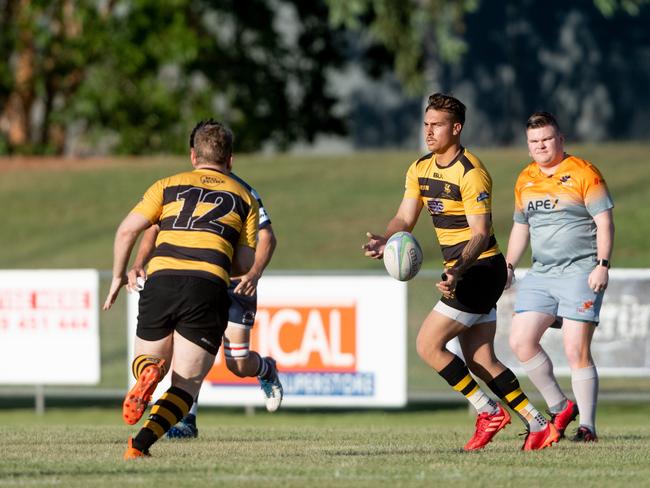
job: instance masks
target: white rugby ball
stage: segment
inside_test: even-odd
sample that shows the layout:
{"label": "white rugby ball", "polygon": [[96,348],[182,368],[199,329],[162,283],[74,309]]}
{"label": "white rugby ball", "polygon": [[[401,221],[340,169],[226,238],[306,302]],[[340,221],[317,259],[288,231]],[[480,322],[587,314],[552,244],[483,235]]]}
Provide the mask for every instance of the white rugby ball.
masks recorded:
{"label": "white rugby ball", "polygon": [[384,249],[383,259],[386,270],[392,277],[400,281],[407,281],[416,276],[421,267],[423,259],[423,254],[420,245],[412,234],[408,232],[402,231],[394,234],[389,238]]}

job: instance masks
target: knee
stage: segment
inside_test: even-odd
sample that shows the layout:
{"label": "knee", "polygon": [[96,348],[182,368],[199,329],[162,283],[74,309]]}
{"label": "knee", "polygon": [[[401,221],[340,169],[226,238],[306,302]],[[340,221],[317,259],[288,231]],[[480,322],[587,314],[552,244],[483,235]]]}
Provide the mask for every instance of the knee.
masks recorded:
{"label": "knee", "polygon": [[416,351],[420,358],[426,362],[429,363],[436,360],[436,359],[442,352],[444,348],[444,344],[440,344],[436,342],[429,339],[425,339],[422,335],[418,335],[416,342]]}
{"label": "knee", "polygon": [[529,359],[534,356],[538,348],[538,344],[531,340],[519,335],[513,334],[509,336],[509,345],[511,349],[515,354],[520,361],[525,361]]}
{"label": "knee", "polygon": [[593,364],[591,357],[590,349],[585,347],[573,346],[566,346],[565,349],[565,353],[569,366],[573,369],[578,369],[587,367]]}

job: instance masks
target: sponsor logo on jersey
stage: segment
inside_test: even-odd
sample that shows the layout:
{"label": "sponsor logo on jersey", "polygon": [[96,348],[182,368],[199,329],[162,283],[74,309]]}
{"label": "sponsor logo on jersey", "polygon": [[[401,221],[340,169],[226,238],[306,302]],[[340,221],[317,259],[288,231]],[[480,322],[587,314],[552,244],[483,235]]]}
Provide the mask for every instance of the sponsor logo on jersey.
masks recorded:
{"label": "sponsor logo on jersey", "polygon": [[527,206],[527,211],[531,212],[543,209],[544,210],[550,210],[555,209],[560,199],[550,200],[552,199],[545,199],[541,200],[530,200]]}
{"label": "sponsor logo on jersey", "polygon": [[478,196],[477,197],[477,202],[480,202],[489,198],[489,193],[487,192],[480,192]]}
{"label": "sponsor logo on jersey", "polygon": [[218,177],[212,176],[207,176],[203,175],[205,176],[201,176],[200,180],[202,184],[209,185],[216,185],[225,183],[225,180],[222,179]]}
{"label": "sponsor logo on jersey", "polygon": [[439,173],[435,172],[432,173],[432,178],[441,179],[443,179],[443,175]]}
{"label": "sponsor logo on jersey", "polygon": [[447,194],[451,193],[451,189],[450,184],[446,183],[444,185],[444,192]]}
{"label": "sponsor logo on jersey", "polygon": [[444,210],[444,204],[442,200],[436,199],[429,199],[427,203],[427,207],[431,215],[432,214],[433,215],[442,213]]}

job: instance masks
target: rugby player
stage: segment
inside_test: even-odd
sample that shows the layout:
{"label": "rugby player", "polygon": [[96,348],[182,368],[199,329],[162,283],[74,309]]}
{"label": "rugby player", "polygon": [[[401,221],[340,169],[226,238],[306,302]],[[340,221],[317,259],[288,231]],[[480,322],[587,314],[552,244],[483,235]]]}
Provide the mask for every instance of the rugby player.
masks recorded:
{"label": "rugby player", "polygon": [[[522,170],[515,185],[515,209],[506,258],[508,269],[507,288],[512,283],[514,272],[530,241],[532,252],[532,267],[518,286],[510,339],[510,345],[533,383],[545,399],[554,424],[562,436],[570,423],[579,415],[579,425],[572,440],[582,442],[597,441],[595,419],[598,390],[598,373],[591,354],[591,343],[597,325],[604,292],[608,285],[610,261],[614,237],[613,202],[601,172],[590,162],[565,153],[563,136],[555,117],[547,112],[536,112],[527,120],[526,131],[528,148],[533,161]],[[552,326],[561,326],[565,353],[571,370],[571,381],[575,402],[569,399],[560,388],[554,375],[552,362],[540,344],[541,337]]]}
{"label": "rugby player", "polygon": [[232,163],[233,133],[220,123],[212,122],[204,125],[196,131],[190,157],[194,170],[174,175],[155,182],[145,193],[142,199],[124,219],[115,234],[113,276],[103,310],[110,309],[123,285],[127,284],[126,269],[132,249],[139,235],[153,224],[160,226],[153,254],[148,266],[148,277],[141,292],[132,368],[136,383],[127,394],[123,403],[123,419],[130,425],[137,423],[143,415],[157,385],[171,365],[171,386],[154,404],[146,421],[135,437],[129,439],[123,459],[133,459],[149,455],[149,448],[188,412],[205,376],[212,366],[227,325],[229,301],[227,291],[231,275],[245,275],[253,265],[257,240],[259,214],[257,201],[246,188],[229,175]]}
{"label": "rugby player", "polygon": [[[462,393],[478,412],[474,434],[463,448],[469,451],[484,448],[511,420],[507,410],[487,395],[479,386],[470,371],[484,381],[494,393],[519,415],[528,429],[523,450],[542,449],[557,441],[559,435],[554,426],[545,419],[524,394],[515,375],[495,357],[494,340],[496,328],[496,303],[503,290],[507,276],[505,260],[498,247],[493,231],[491,214],[492,184],[490,175],[479,159],[462,145],[460,139],[465,120],[465,107],[457,98],[436,92],[429,97],[424,116],[424,136],[430,153],[418,159],[408,169],[403,200],[383,235],[368,233],[369,241],[363,246],[366,256],[381,260],[388,237],[399,231],[412,231],[423,207],[429,212],[441,247],[444,263],[443,279],[435,285],[443,295],[422,324],[417,338],[416,349],[421,358],[444,378],[453,389]],[[466,362],[446,348],[446,344],[457,336]]]}

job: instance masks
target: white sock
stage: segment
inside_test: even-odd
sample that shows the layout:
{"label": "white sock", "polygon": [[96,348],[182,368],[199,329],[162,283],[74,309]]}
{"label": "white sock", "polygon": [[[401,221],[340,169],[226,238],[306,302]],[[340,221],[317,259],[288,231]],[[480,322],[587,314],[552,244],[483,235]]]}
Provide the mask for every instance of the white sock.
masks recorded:
{"label": "white sock", "polygon": [[196,416],[197,414],[198,405],[196,401],[192,404],[192,406],[190,410],[189,410],[188,414],[192,414],[192,415]]}
{"label": "white sock", "polygon": [[487,396],[479,387],[476,392],[466,398],[474,407],[479,414],[485,412],[489,414],[495,414],[498,410],[496,402]]}
{"label": "white sock", "polygon": [[585,368],[573,369],[571,371],[572,386],[579,412],[580,421],[580,425],[587,427],[595,434],[595,420],[598,390],[598,373],[594,364]]}
{"label": "white sock", "polygon": [[529,402],[518,414],[522,417],[527,424],[530,432],[538,432],[546,428],[546,426],[548,423],[544,416]]}
{"label": "white sock", "polygon": [[543,349],[536,355],[527,361],[521,363],[529,378],[541,394],[549,407],[556,407],[566,405],[566,397],[560,388],[553,373],[553,365],[549,357]]}

